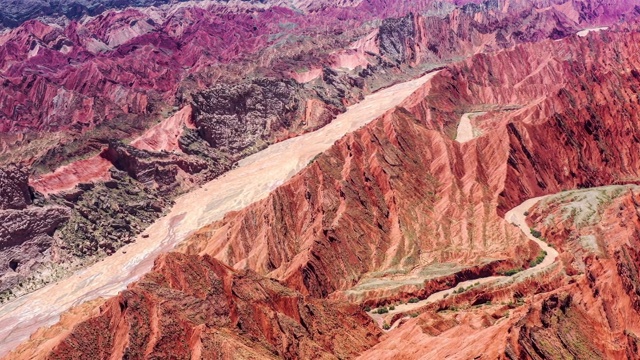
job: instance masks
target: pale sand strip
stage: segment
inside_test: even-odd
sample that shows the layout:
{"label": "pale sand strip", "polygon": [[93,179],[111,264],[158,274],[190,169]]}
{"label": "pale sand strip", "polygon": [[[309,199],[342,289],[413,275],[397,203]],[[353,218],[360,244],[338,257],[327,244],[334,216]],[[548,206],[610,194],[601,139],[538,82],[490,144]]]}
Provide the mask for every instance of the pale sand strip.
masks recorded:
{"label": "pale sand strip", "polygon": [[471,116],[477,116],[485,114],[485,112],[469,112],[471,113],[466,113],[462,115],[460,122],[457,129],[457,133],[455,141],[462,143],[467,142],[475,138],[474,129],[471,123]]}
{"label": "pale sand strip", "polygon": [[606,30],[609,28],[605,26],[603,27],[599,27],[587,29],[582,30],[576,33],[578,36],[583,37],[587,36],[589,32],[595,32],[599,31]]}

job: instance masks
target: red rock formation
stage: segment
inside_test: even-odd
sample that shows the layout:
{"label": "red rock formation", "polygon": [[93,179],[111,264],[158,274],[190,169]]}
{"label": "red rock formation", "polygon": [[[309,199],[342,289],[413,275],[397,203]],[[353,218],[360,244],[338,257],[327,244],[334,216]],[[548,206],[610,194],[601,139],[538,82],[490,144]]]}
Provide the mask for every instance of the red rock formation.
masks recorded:
{"label": "red rock formation", "polygon": [[190,188],[199,182],[198,177],[207,167],[205,160],[179,152],[152,152],[140,150],[135,147],[126,145],[120,143],[112,142],[104,152],[103,156],[118,169],[124,171],[133,179],[151,188],[159,189],[163,193],[177,193]]}
{"label": "red rock formation", "polygon": [[184,245],[188,253],[210,254],[237,268],[249,268],[283,280],[295,288],[317,296],[326,296],[336,290],[345,290],[357,284],[366,273],[392,270],[423,269],[428,272],[428,265],[452,262],[464,266],[482,264],[488,259],[528,258],[536,254],[519,235],[519,231],[509,226],[490,209],[496,207],[503,179],[494,173],[505,170],[507,159],[505,144],[488,138],[480,139],[476,147],[462,147],[438,132],[429,130],[404,109],[399,109],[344,138],[288,183],[276,189],[269,197],[202,230]]}
{"label": "red rock formation", "polygon": [[[505,190],[501,195],[501,212],[529,197],[575,187],[585,187],[609,183],[637,181],[637,117],[637,97],[630,95],[638,85],[635,74],[637,66],[636,34],[610,33],[591,34],[589,39],[570,38],[562,42],[522,46],[490,57],[477,56],[462,66],[451,68],[452,75],[442,72],[442,78],[433,81],[444,89],[457,89],[465,111],[485,105],[525,105],[514,111],[489,113],[481,121],[489,122],[482,129],[494,133],[502,126],[506,126],[510,145]],[[593,211],[599,220],[595,225],[575,227],[570,210],[563,210],[558,206],[536,210],[531,217],[532,221],[557,248],[561,249],[562,266],[571,278],[562,277],[546,284],[522,286],[481,294],[469,292],[468,297],[503,301],[528,294],[539,293],[524,311],[520,310],[500,325],[484,325],[469,333],[474,320],[457,321],[434,333],[418,326],[421,321],[409,321],[404,330],[393,334],[364,355],[386,358],[402,356],[412,358],[430,354],[435,357],[449,355],[453,358],[467,358],[481,355],[498,357],[532,359],[572,357],[583,358],[638,358],[637,335],[638,328],[636,262],[637,214],[635,196],[629,195]],[[438,119],[444,129],[455,116],[449,111],[433,111],[426,107],[414,107],[423,119]],[[439,304],[444,307],[465,305],[462,298]],[[402,348],[394,346],[400,339],[414,345]],[[439,350],[427,353],[416,351],[415,346]],[[487,336],[496,337],[491,348],[486,348]],[[468,344],[462,351],[455,347],[462,343]],[[619,57],[626,60],[617,62],[607,59]],[[532,59],[526,63],[515,59]],[[486,77],[487,70],[495,76]],[[450,75],[449,80],[438,83]],[[418,319],[428,319],[426,314]]]}
{"label": "red rock formation", "polygon": [[290,73],[289,76],[297,82],[302,84],[305,83],[309,82],[321,77],[323,72],[324,71],[320,68],[315,68],[307,71],[303,71],[297,72],[295,71]]}
{"label": "red rock formation", "polygon": [[153,151],[168,151],[166,152],[180,151],[179,144],[179,138],[182,136],[183,128],[186,127],[193,129],[195,128],[192,117],[192,110],[191,106],[186,106],[159,124],[151,128],[142,135],[131,142],[131,146],[142,150]]}
{"label": "red rock formation", "polygon": [[[489,57],[481,55],[438,76],[434,83],[407,101],[406,106],[421,122],[402,109],[390,114],[343,140],[302,173],[264,200],[202,231],[188,247],[189,252],[210,254],[239,268],[247,267],[283,279],[296,288],[320,296],[355,285],[365,273],[451,261],[470,265],[481,256],[504,257],[511,251],[524,251],[499,247],[489,255],[489,248],[512,236],[492,208],[504,211],[528,197],[557,191],[562,187],[585,186],[613,182],[616,176],[636,176],[633,164],[640,149],[635,149],[632,108],[637,108],[637,99],[620,91],[621,87],[633,88],[638,81],[632,76],[633,62],[623,64],[601,60],[602,65],[594,74],[611,74],[609,79],[576,72],[576,68],[595,65],[585,46],[593,40],[574,37],[560,43],[543,42],[538,45],[526,45]],[[459,146],[435,130],[446,129],[461,112],[479,106],[507,106],[517,101],[529,105],[507,117],[512,122],[467,145]],[[607,49],[619,43],[636,44],[636,34],[601,34],[615,39],[591,47],[604,57],[613,56]],[[540,51],[548,51],[549,57],[538,60],[540,64],[511,61],[515,59],[530,58]],[[554,109],[571,109],[575,121],[557,121],[561,114],[553,115]],[[612,146],[618,137],[611,132],[617,125],[630,148]],[[576,163],[562,164],[546,150],[555,147],[567,159]],[[612,107],[613,102],[597,102],[594,91],[616,99],[622,106]],[[601,172],[603,161],[614,161],[620,170]],[[538,176],[555,181],[554,187],[542,187]],[[636,51],[635,45],[629,45],[622,50],[631,58]],[[632,117],[630,122],[613,124],[622,117],[621,111]],[[593,146],[576,148],[568,137],[576,137],[575,145],[593,142]],[[557,73],[563,74],[564,83],[548,81]],[[609,67],[626,67],[622,78]],[[585,101],[580,106],[570,94],[580,94]],[[572,63],[559,57],[566,53],[573,54]],[[602,116],[608,123],[588,125]],[[488,71],[501,76],[481,78]],[[508,63],[511,69],[500,69]],[[489,65],[497,70],[486,70]]]}
{"label": "red rock formation", "polygon": [[[525,198],[572,188],[638,179],[638,154],[638,33],[631,27],[579,37],[569,36],[585,18],[588,24],[608,20],[621,9],[540,2],[534,7],[517,1],[468,6],[444,18],[413,15],[383,21],[382,26],[350,50],[334,53],[334,64],[361,65],[374,58],[386,70],[510,47],[515,43],[530,42],[493,55],[480,54],[448,68],[398,108],[343,139],[269,197],[200,230],[182,249],[191,255],[172,254],[159,259],[155,271],[103,306],[99,315],[81,323],[51,352],[51,357],[75,358],[82,352],[139,357],[199,355],[207,359],[239,350],[248,356],[306,357],[317,350],[342,357],[355,355],[376,342],[378,333],[361,312],[339,300],[350,299],[376,305],[418,294],[422,297],[458,281],[495,273],[502,266],[526,265],[539,252],[499,215]],[[399,328],[414,345],[442,349],[431,354],[436,357],[455,350],[464,338],[479,347],[459,353],[461,358],[481,350],[496,357],[528,358],[637,356],[637,260],[635,231],[621,233],[630,243],[612,241],[603,260],[592,254],[579,261],[564,253],[559,268],[539,278],[483,292],[475,290],[423,309],[426,313]],[[210,68],[211,53],[196,57],[200,48],[217,49],[216,60],[226,64],[247,59],[270,44],[251,36],[227,43],[217,27],[225,17],[200,22],[203,9],[176,10],[159,29],[134,10],[102,15],[100,21],[115,21],[103,29],[100,22],[72,23],[63,33],[32,22],[11,33],[26,43],[6,41],[7,48],[36,41],[29,60],[8,57],[0,63],[13,80],[1,101],[24,111],[25,93],[56,103],[58,79],[79,98],[100,100],[92,109],[100,121],[117,116],[143,114],[153,105],[209,85],[218,73]],[[297,111],[313,118],[327,103],[337,108],[355,99],[365,87],[356,77],[343,77],[336,71],[325,67],[318,96],[341,94],[333,101],[298,101],[287,88],[301,85],[281,80],[247,80],[249,91],[224,85],[216,89],[234,106],[224,106],[195,120],[200,136],[215,148],[242,151],[301,129]],[[130,146],[112,143],[107,154],[111,162],[142,183],[172,185],[207,167],[205,163],[187,157],[202,150],[184,141],[197,132],[182,129],[183,120],[174,117]],[[91,60],[49,78],[19,78],[29,64],[62,64],[61,55],[41,47],[64,35],[85,39],[82,30],[95,35],[82,52],[63,47],[59,49]],[[519,306],[510,319],[504,321],[506,305],[452,317],[433,314],[443,306],[478,305],[535,294],[528,307]],[[485,134],[461,145],[450,138],[462,113],[489,110],[474,122]],[[111,71],[119,61],[133,53],[154,58],[153,66],[132,62],[116,75]],[[229,23],[263,25],[246,14],[231,14]],[[259,16],[279,22],[290,12],[271,8]],[[355,336],[331,343],[346,332],[343,318],[353,319]],[[399,340],[393,334],[375,348],[383,354]],[[587,328],[603,334],[603,341],[587,342]],[[152,154],[157,149],[182,149],[183,154]],[[18,122],[6,121],[7,126],[28,126],[29,113]],[[478,12],[473,9],[499,4],[505,9]],[[390,355],[420,356],[411,348]],[[440,30],[441,38],[428,37],[427,27]],[[365,78],[376,68],[371,65],[358,76]],[[236,98],[252,92],[260,95],[241,101]],[[65,90],[59,99],[76,101]],[[299,35],[309,30],[301,20]],[[193,57],[172,58],[181,51]],[[306,119],[304,127],[321,124]],[[363,1],[362,8],[381,4]],[[95,83],[78,81],[88,75]],[[181,25],[183,19],[199,26]],[[248,131],[246,139],[234,135]],[[35,121],[44,128],[53,124]],[[626,223],[634,218],[623,214]],[[264,110],[264,118],[254,112]]]}
{"label": "red rock formation", "polygon": [[[36,163],[39,169],[54,169],[59,163],[87,157],[110,142],[106,158],[135,179],[166,196],[185,191],[228,170],[240,158],[274,142],[323,126],[348,104],[356,102],[364,93],[421,72],[429,64],[442,63],[472,54],[497,50],[517,43],[561,38],[584,26],[613,23],[612,15],[636,16],[629,6],[590,7],[578,2],[558,6],[552,1],[533,4],[527,1],[500,2],[481,4],[433,5],[429,0],[411,4],[414,14],[406,15],[408,9],[404,3],[394,7],[378,1],[320,6],[315,13],[299,14],[285,8],[269,7],[251,14],[242,8],[213,6],[172,6],[152,11],[137,9],[105,12],[80,23],[72,22],[59,26],[32,20],[2,35],[0,42],[0,72],[5,81],[0,94],[0,132],[59,131],[54,135],[14,135],[1,140],[3,151],[13,152],[0,161],[23,159]],[[31,185],[48,195],[86,182],[109,180],[108,165],[100,156],[36,177]],[[131,149],[112,140],[136,137],[175,106],[189,105],[194,104],[196,130],[182,128],[183,119],[174,116],[135,139]],[[426,127],[451,132],[462,106],[454,97],[448,105],[456,111],[446,114],[442,103]],[[302,69],[315,69],[296,78],[301,81],[315,79],[304,86],[285,79]],[[301,39],[298,43],[280,39],[283,34]],[[408,107],[416,116],[424,110]],[[122,207],[131,202],[124,199],[117,206]],[[429,16],[415,14],[427,9]]]}
{"label": "red rock formation", "polygon": [[[211,254],[239,268],[248,267],[279,278],[315,296],[325,296],[336,290],[349,289],[370,272],[418,266],[428,263],[411,262],[412,245],[419,249],[418,254],[429,253],[438,264],[449,260],[469,265],[465,252],[447,256],[440,242],[408,242],[414,233],[418,239],[437,238],[438,228],[429,230],[429,222],[419,214],[432,214],[436,224],[463,223],[481,214],[483,206],[503,211],[529,197],[563,189],[638,179],[636,130],[638,103],[633,91],[639,83],[635,76],[637,33],[608,33],[520,47],[489,57],[480,55],[445,72],[404,104],[408,111],[399,109],[344,139],[287,184],[276,190],[270,197],[201,231],[190,243],[186,251]],[[627,329],[601,323],[605,319],[587,309],[597,296],[573,303],[571,299],[587,289],[587,283],[570,284],[555,274],[544,282],[489,295],[488,299],[550,291],[531,304],[540,311],[522,315],[529,325],[511,323],[514,328],[522,328],[517,346],[505,340],[493,351],[533,358],[552,358],[571,353],[606,358],[634,354],[635,317]],[[459,114],[483,106],[502,107],[523,103],[520,110],[497,114],[486,135],[460,146],[442,136]],[[631,292],[631,300],[620,305],[621,314],[633,311],[635,285],[633,255],[627,250],[613,254],[618,245],[612,244],[609,264],[595,266],[592,278],[605,277],[602,269],[618,269],[628,275],[611,281],[617,284],[614,294]],[[590,323],[611,338],[580,348],[588,338],[585,332],[566,339],[568,326],[589,329]],[[444,230],[450,242],[463,241],[470,233],[455,227]],[[538,350],[545,336],[559,339],[546,350]],[[612,297],[596,301],[607,313],[615,301]],[[483,224],[501,224],[497,215],[490,210]],[[534,57],[539,53],[549,54],[533,63],[514,61]],[[501,243],[497,232],[491,244]],[[629,58],[625,62],[609,61],[616,58]],[[478,254],[489,250],[478,245]],[[466,251],[474,248],[463,242]],[[565,313],[572,306],[575,312]]]}
{"label": "red rock formation", "polygon": [[569,193],[563,197],[553,198],[543,206],[538,206],[529,218],[548,240],[563,250],[563,262],[574,280],[572,284],[540,297],[535,306],[517,326],[511,337],[514,352],[536,358],[565,356],[570,353],[580,357],[620,359],[640,357],[638,349],[638,335],[640,331],[640,303],[638,271],[640,266],[638,248],[640,223],[638,215],[638,187],[614,187],[591,191]]}
{"label": "red rock formation", "polygon": [[109,170],[113,164],[99,154],[88,159],[80,160],[59,168],[55,171],[30,180],[29,185],[42,194],[46,195],[72,189],[81,183],[88,183],[96,181],[105,181],[110,179]]}
{"label": "red rock formation", "polygon": [[76,325],[71,333],[48,354],[46,358],[75,359],[89,353],[97,360],[114,356],[132,358],[201,358],[205,359],[224,358],[345,358],[352,357],[376,342],[381,332],[367,315],[355,306],[305,298],[300,294],[285,287],[273,280],[262,277],[250,271],[237,272],[210,257],[198,257],[172,253],[157,258],[153,271],[118,296],[107,301],[96,315]]}
{"label": "red rock formation", "polygon": [[[640,86],[638,74],[640,63],[636,56],[638,33],[610,32],[594,33],[586,38],[572,37],[557,43],[545,42],[534,45],[523,45],[490,58],[481,55],[452,70],[451,78],[465,93],[462,99],[471,99],[470,107],[493,105],[504,107],[518,105],[520,109],[486,117],[489,129],[506,125],[510,146],[505,191],[501,196],[500,214],[527,198],[577,187],[587,187],[633,181],[638,178],[638,148],[637,109],[639,105],[634,89]],[[525,62],[517,59],[532,59]]]}
{"label": "red rock formation", "polygon": [[[399,61],[416,65],[422,62],[440,62],[479,52],[495,50],[523,42],[566,36],[584,27],[611,23],[623,16],[634,16],[632,7],[624,2],[596,7],[585,1],[556,5],[554,0],[533,4],[527,1],[511,1],[480,5],[470,4],[460,8],[424,1],[412,3],[410,8],[403,2],[392,5],[378,0],[337,6],[325,3],[312,14],[301,14],[279,7],[266,8],[250,15],[235,7],[205,6],[201,7],[177,6],[154,10],[153,15],[134,9],[106,12],[81,23],[71,22],[64,27],[31,20],[0,37],[0,70],[5,81],[0,97],[0,132],[34,130],[60,130],[85,131],[102,122],[121,122],[148,123],[145,118],[157,118],[161,110],[188,97],[191,92],[209,86],[222,76],[237,79],[256,70],[279,77],[304,67],[314,68],[331,66],[351,68],[355,65],[378,64],[377,54],[392,62]],[[365,33],[357,30],[368,21],[403,15],[426,10],[437,16],[424,17],[411,15],[399,20],[387,20],[380,29],[370,28]],[[287,45],[277,41],[283,30],[280,24],[287,24],[287,35],[315,38],[320,44]],[[288,55],[311,50],[310,59],[295,63]],[[243,68],[224,65],[233,62],[248,64]],[[329,37],[325,40],[313,35],[319,33]],[[259,64],[248,65],[255,59]],[[466,2],[455,2],[459,7]]]}
{"label": "red rock formation", "polygon": [[[475,289],[413,311],[417,318],[404,318],[400,327],[382,338],[381,342],[363,354],[360,358],[403,358],[412,359],[427,356],[439,358],[466,359],[480,356],[503,359],[553,359],[567,357],[597,359],[635,359],[639,357],[637,336],[640,326],[638,282],[637,240],[640,227],[638,207],[638,188],[618,186],[563,193],[545,200],[530,212],[529,222],[561,253],[561,263],[553,276],[547,274],[536,279],[497,288]],[[408,314],[399,314],[394,319],[399,319]]]}
{"label": "red rock formation", "polygon": [[11,165],[4,168],[0,169],[0,210],[13,209],[23,209],[31,204],[31,196],[28,184],[28,171],[24,166],[16,165]]}

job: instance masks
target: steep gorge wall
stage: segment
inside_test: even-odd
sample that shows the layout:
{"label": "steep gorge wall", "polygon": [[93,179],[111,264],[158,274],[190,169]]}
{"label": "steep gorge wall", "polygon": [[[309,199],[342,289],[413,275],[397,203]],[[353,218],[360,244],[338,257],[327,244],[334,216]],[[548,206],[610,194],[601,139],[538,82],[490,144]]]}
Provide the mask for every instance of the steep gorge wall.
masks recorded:
{"label": "steep gorge wall", "polygon": [[28,186],[28,170],[24,167],[10,166],[0,170],[0,213],[0,298],[4,296],[3,291],[19,284],[29,272],[38,267],[39,263],[51,258],[49,250],[54,240],[52,236],[57,228],[70,218],[70,213],[68,209],[58,206],[37,206],[33,204],[33,196]]}
{"label": "steep gorge wall", "polygon": [[[94,178],[71,164],[79,173],[74,176],[39,174],[37,180],[48,195],[55,195],[51,203],[73,207],[71,220],[64,225],[54,252],[82,258],[109,254],[128,242],[161,212],[157,208],[170,203],[159,198],[170,198],[230,170],[235,162],[267,145],[321,127],[368,92],[415,76],[430,68],[475,54],[491,52],[520,43],[562,38],[591,23],[611,23],[636,14],[631,7],[609,5],[608,11],[582,6],[582,2],[568,4],[493,1],[476,4],[412,3],[412,10],[375,1],[335,8],[328,5],[311,14],[292,13],[289,9],[273,7],[250,14],[220,5],[168,7],[150,13],[137,9],[109,11],[81,23],[73,22],[60,26],[33,20],[2,35],[0,67],[7,81],[0,94],[0,124],[7,131],[26,131],[2,159],[33,161],[33,169],[42,172],[76,158],[98,159],[104,170]],[[456,83],[429,94],[431,103],[416,97],[416,107],[406,107],[421,120],[431,113],[424,127],[451,135],[462,112],[473,107],[477,91],[472,88],[463,96]],[[139,148],[119,140],[134,137],[161,117],[167,118],[153,128],[168,126],[166,130],[177,134],[170,149]],[[488,94],[481,100],[511,101],[547,91],[546,83],[536,88],[530,81],[523,94],[516,82],[504,87],[499,94]],[[483,69],[495,78],[483,86],[497,87],[499,82],[518,78],[519,74],[535,70],[519,65],[507,70],[507,66]],[[127,213],[112,221],[99,221],[99,227],[91,214],[112,214]],[[473,239],[486,229],[453,230]],[[416,250],[401,251],[408,263],[418,263]],[[288,78],[307,73],[314,75],[303,84]],[[104,193],[117,186],[119,193],[106,203]],[[344,21],[325,23],[325,14],[333,14]],[[381,18],[381,26],[363,25],[373,18]],[[440,240],[449,230],[429,230]],[[552,74],[544,72],[533,79],[552,78]],[[462,257],[471,262],[475,251]],[[83,187],[75,186],[81,182],[97,183]],[[115,172],[117,185],[108,178]],[[116,168],[108,171],[107,159]],[[174,115],[176,108],[188,105]],[[435,261],[436,255],[423,261]],[[140,204],[155,204],[145,208]]]}
{"label": "steep gorge wall", "polygon": [[[461,101],[447,111],[435,111],[429,106],[417,104],[412,110],[423,121],[439,120],[444,124],[461,112],[473,111],[488,105],[498,107],[474,122],[485,133],[468,146],[478,146],[484,138],[499,136],[505,143],[506,161],[497,211],[500,215],[528,198],[572,189],[638,181],[637,116],[637,33],[624,31],[595,33],[585,38],[569,38],[561,42],[526,45],[488,57],[480,55],[440,73],[431,85],[445,89],[456,89]],[[638,220],[637,190],[594,190],[560,193],[556,204],[544,202],[531,211],[530,222],[560,253],[560,278],[552,273],[511,288],[475,292],[440,304],[407,325],[407,329],[386,339],[365,355],[380,354],[418,358],[420,353],[411,347],[399,349],[394,345],[400,340],[430,349],[428,354],[456,354],[461,358],[482,352],[509,359],[539,359],[568,357],[601,359],[638,358],[638,265],[637,258]],[[504,302],[485,311],[470,308],[451,314],[429,314],[449,307],[462,306],[465,298],[475,305],[482,299]],[[584,199],[597,202],[599,206],[585,206]],[[483,325],[468,333],[467,325],[474,327],[482,321]],[[489,346],[485,345],[487,336],[495,340]],[[456,351],[463,340],[466,346],[460,352]],[[560,206],[573,201],[577,203],[567,208]],[[510,306],[503,306],[507,293]],[[522,308],[514,299],[524,301]]]}
{"label": "steep gorge wall", "polygon": [[207,256],[202,257],[171,253],[158,258],[152,271],[117,297],[109,300],[101,307],[99,313],[74,328],[70,335],[54,348],[47,358],[64,359],[79,358],[89,353],[98,358],[107,358],[115,354],[127,358],[189,358],[218,359],[222,358],[247,359],[347,358],[352,357],[377,342],[381,332],[362,310],[355,306],[307,298],[273,280],[262,277],[251,271],[236,271]]}
{"label": "steep gorge wall", "polygon": [[535,44],[525,44],[490,56],[481,54],[449,68],[432,80],[435,88],[431,93],[448,95],[432,95],[427,102],[417,100],[407,106],[412,113],[435,129],[447,132],[462,113],[486,109],[491,112],[477,120],[476,126],[484,132],[493,133],[505,132],[509,142],[509,153],[504,189],[500,196],[499,214],[503,213],[526,199],[567,189],[638,181],[638,98],[636,94],[640,88],[639,61],[637,57],[639,34],[634,31],[608,31],[589,35],[584,38],[574,36],[558,42],[545,41]]}
{"label": "steep gorge wall", "polygon": [[537,252],[528,247],[517,230],[510,227],[491,210],[496,207],[502,179],[498,172],[506,170],[507,152],[504,143],[486,138],[475,148],[464,148],[437,131],[429,130],[402,107],[389,113],[362,129],[346,137],[315,160],[309,167],[272,193],[269,197],[239,212],[227,215],[224,220],[203,229],[186,242],[184,247],[187,252],[212,255],[237,268],[248,268],[282,279],[296,288],[316,296],[326,296],[337,290],[345,290],[356,284],[362,276],[370,272],[399,271],[449,262],[469,266],[492,260],[503,260],[518,257],[526,260]]}
{"label": "steep gorge wall", "polygon": [[[637,107],[637,98],[632,95],[637,82],[633,74],[634,60],[623,62],[610,60],[634,57],[635,45],[610,50],[618,44],[635,44],[636,33],[608,33],[583,39],[571,38],[557,45],[557,50],[538,64],[508,60],[526,58],[549,47],[549,43],[522,46],[490,57],[480,55],[439,75],[424,89],[406,102],[407,110],[397,110],[344,140],[318,159],[306,170],[266,199],[207,228],[195,237],[187,251],[210,254],[241,268],[248,267],[286,280],[296,287],[321,296],[353,285],[367,272],[409,268],[435,262],[457,261],[468,265],[476,255],[489,255],[488,246],[502,243],[501,236],[509,237],[509,232],[489,231],[485,226],[502,227],[499,216],[526,198],[559,191],[563,188],[583,187],[635,179],[637,155],[634,138],[638,121],[629,113]],[[489,134],[461,147],[434,129],[443,129],[447,121],[474,107],[521,104],[521,110],[508,112]],[[443,89],[457,88],[461,101],[454,105],[454,99],[436,95]],[[488,63],[499,76],[481,78],[479,74],[487,72]],[[556,109],[569,109],[572,121],[568,121],[567,113],[554,114]],[[444,101],[444,106],[433,112],[437,101]],[[588,73],[576,71],[582,67],[596,70]],[[516,94],[506,94],[507,89],[517,87]],[[581,103],[569,101],[573,96],[582,98]],[[604,166],[608,161],[617,165],[611,169]],[[597,65],[593,60],[595,54],[600,54]],[[621,138],[624,145],[613,146]],[[613,101],[598,101],[599,96]]]}

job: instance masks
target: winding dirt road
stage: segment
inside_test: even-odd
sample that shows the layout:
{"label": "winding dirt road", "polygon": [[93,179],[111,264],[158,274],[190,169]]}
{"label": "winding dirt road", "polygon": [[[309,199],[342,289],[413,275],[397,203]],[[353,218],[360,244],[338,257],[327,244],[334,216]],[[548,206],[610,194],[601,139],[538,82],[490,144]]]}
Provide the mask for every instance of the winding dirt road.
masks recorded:
{"label": "winding dirt road", "polygon": [[151,269],[155,258],[160,254],[171,250],[176,244],[201,227],[223,217],[227,212],[240,209],[267,196],[271,191],[305,167],[314,156],[326,150],[345,134],[354,131],[399,105],[415,91],[432,78],[438,72],[432,72],[417,79],[390,87],[370,95],[321,129],[274,145],[241,161],[237,168],[206,184],[201,188],[180,197],[168,215],[158,220],[145,231],[148,237],[139,236],[135,243],[125,246],[113,255],[61,281],[14,300],[0,307],[0,356],[4,356],[13,348],[27,339],[38,328],[56,323],[61,313],[84,302],[101,297],[113,296]]}

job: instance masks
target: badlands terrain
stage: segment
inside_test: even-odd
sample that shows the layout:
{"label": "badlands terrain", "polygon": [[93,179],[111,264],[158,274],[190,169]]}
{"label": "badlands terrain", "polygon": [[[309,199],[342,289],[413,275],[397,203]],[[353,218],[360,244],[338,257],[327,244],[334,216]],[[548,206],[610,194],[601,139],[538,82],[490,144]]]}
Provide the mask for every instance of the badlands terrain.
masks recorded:
{"label": "badlands terrain", "polygon": [[640,8],[632,1],[566,0],[276,1],[32,1],[8,2],[0,12],[0,257],[0,358],[22,359],[640,359]]}

